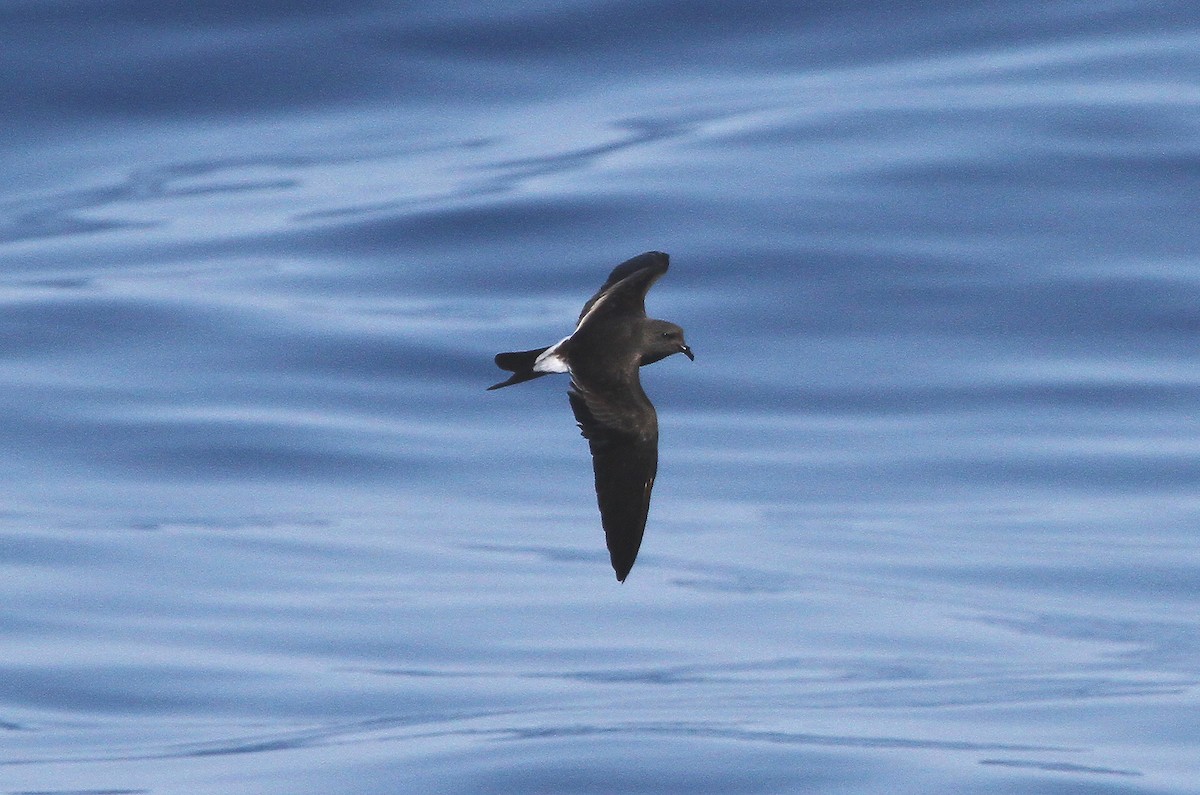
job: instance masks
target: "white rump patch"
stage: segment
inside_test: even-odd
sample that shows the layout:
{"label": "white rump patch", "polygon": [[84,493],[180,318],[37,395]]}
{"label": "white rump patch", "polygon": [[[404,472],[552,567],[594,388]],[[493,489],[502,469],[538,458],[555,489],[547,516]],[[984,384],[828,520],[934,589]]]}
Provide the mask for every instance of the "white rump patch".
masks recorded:
{"label": "white rump patch", "polygon": [[538,356],[534,363],[532,368],[534,372],[545,373],[566,373],[570,371],[567,363],[560,353],[559,350],[563,343],[567,341],[568,337],[548,349]]}

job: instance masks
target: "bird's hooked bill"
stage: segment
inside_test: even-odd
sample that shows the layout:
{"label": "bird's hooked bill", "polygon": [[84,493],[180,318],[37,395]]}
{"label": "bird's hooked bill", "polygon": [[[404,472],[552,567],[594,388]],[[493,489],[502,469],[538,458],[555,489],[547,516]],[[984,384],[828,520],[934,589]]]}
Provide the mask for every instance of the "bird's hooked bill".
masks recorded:
{"label": "bird's hooked bill", "polygon": [[680,347],[680,352],[687,356],[689,360],[694,361],[695,359],[694,353],[690,347],[686,345]]}

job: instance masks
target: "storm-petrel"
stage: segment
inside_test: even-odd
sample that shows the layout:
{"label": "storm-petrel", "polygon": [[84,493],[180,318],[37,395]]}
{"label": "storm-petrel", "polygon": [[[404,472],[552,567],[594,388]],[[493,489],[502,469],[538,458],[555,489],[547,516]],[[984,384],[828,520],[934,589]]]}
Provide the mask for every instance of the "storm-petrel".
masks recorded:
{"label": "storm-petrel", "polygon": [[497,366],[514,374],[509,379],[488,388],[493,390],[554,373],[571,373],[569,401],[583,436],[588,440],[593,459],[596,492],[610,558],[618,580],[623,582],[635,562],[644,532],[657,467],[658,424],[655,410],[640,384],[638,368],[679,352],[695,360],[679,325],[647,317],[644,302],[649,287],[668,270],[668,254],[652,251],[637,256],[617,266],[597,293],[584,306],[574,332],[553,346],[528,351],[501,353],[494,358]]}

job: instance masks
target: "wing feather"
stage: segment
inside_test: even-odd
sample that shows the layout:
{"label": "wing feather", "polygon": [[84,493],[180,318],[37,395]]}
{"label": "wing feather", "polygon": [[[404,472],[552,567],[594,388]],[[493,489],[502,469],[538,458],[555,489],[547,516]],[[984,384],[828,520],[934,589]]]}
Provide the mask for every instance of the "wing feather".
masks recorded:
{"label": "wing feather", "polygon": [[600,289],[583,307],[577,325],[581,326],[594,308],[597,313],[622,313],[645,316],[644,298],[647,292],[654,282],[668,271],[669,258],[666,253],[651,251],[638,255],[616,266]]}
{"label": "wing feather", "polygon": [[573,384],[569,399],[583,436],[587,438],[593,459],[596,495],[611,561],[618,580],[623,582],[635,562],[644,533],[657,466],[657,421],[652,405],[646,399],[638,429],[611,425],[618,412]]}

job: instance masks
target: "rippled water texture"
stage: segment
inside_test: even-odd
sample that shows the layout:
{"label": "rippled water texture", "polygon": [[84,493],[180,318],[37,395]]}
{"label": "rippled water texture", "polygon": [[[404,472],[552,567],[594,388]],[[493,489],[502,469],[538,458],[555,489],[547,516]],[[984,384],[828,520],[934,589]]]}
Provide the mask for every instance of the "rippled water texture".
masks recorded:
{"label": "rippled water texture", "polygon": [[[1200,177],[1200,15],[1190,3],[741,4],[708,2],[276,3],[17,0],[1,6],[0,397],[0,793],[820,793],[1138,795],[1197,792],[1199,777],[1200,266],[1195,213]],[[650,293],[650,313],[684,325],[698,361],[673,357],[642,371],[661,418],[661,463],[645,544],[627,583],[615,583],[603,545],[586,446],[574,426],[561,375],[493,393],[493,353],[557,341],[614,264],[649,248],[671,252],[672,270]]]}

